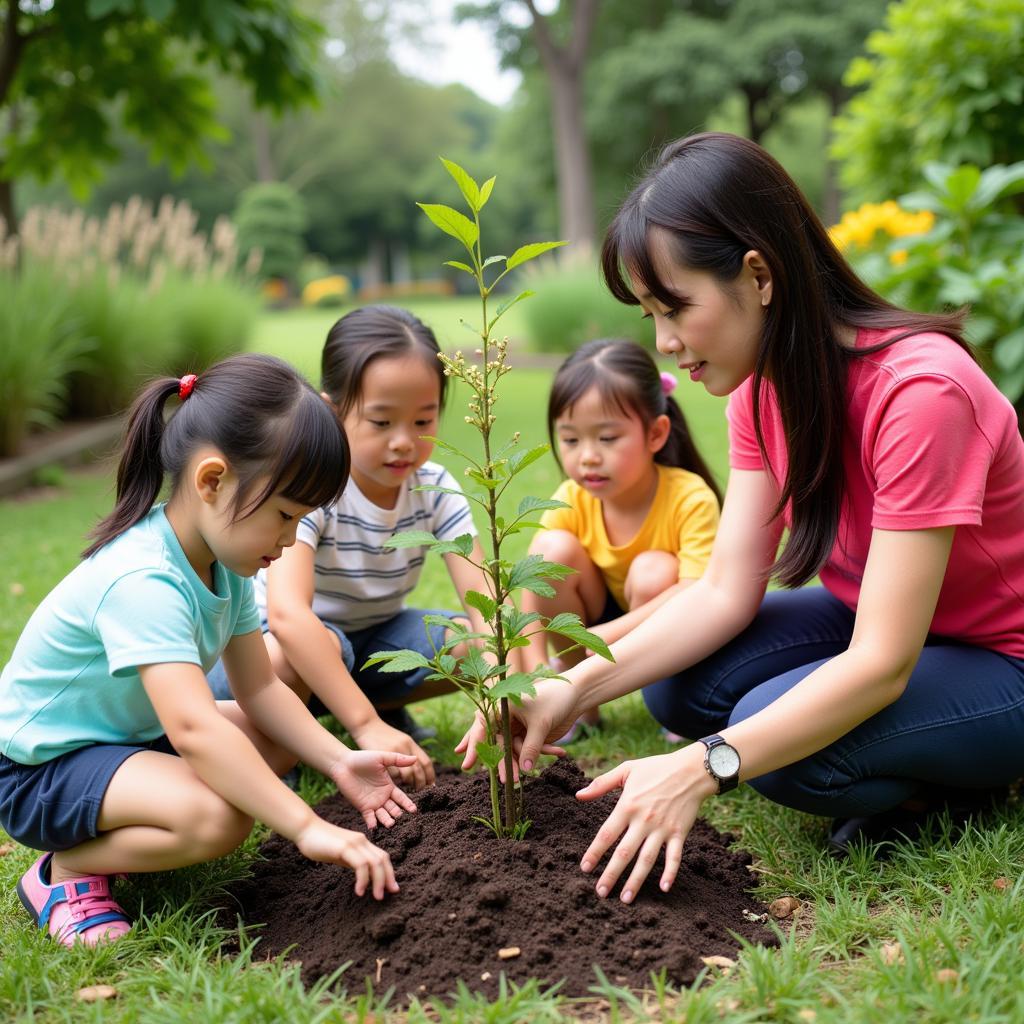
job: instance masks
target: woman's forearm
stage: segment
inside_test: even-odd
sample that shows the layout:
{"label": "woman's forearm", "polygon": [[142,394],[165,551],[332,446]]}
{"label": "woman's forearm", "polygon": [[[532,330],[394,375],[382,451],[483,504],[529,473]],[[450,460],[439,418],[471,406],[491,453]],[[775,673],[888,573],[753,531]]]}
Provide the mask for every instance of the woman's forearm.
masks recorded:
{"label": "woman's forearm", "polygon": [[796,762],[825,748],[898,699],[906,684],[910,670],[902,671],[855,648],[851,648],[829,660],[760,712],[723,730],[722,735],[739,751],[741,760],[741,780],[748,780]]}
{"label": "woman's forearm", "polygon": [[584,709],[596,706],[688,668],[713,653],[743,630],[754,618],[763,595],[763,587],[749,588],[748,593],[740,593],[715,585],[705,576],[690,586],[674,594],[621,639],[611,645],[614,663],[596,656],[587,659],[565,674],[581,690],[580,707]]}

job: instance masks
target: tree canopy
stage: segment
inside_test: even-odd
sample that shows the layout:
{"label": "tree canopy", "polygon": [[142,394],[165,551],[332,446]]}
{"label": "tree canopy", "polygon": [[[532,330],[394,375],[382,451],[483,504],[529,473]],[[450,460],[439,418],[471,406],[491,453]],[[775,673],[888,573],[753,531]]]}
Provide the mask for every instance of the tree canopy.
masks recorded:
{"label": "tree canopy", "polygon": [[53,4],[7,0],[0,7],[0,111],[5,111],[7,129],[0,152],[0,213],[12,229],[16,225],[11,183],[28,174],[44,179],[59,173],[80,195],[100,178],[104,166],[119,156],[115,130],[119,126],[146,143],[150,157],[179,170],[206,157],[205,145],[212,139],[224,139],[209,71],[213,69],[247,83],[257,106],[280,110],[307,101],[315,95],[315,67],[320,30],[316,22],[299,13],[292,0],[89,0]]}

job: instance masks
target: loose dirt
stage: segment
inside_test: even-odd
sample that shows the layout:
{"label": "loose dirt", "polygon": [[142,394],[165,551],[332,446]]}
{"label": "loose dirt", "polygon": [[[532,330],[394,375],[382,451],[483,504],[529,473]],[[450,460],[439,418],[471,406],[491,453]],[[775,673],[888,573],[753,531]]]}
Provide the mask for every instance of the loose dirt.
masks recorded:
{"label": "loose dirt", "polygon": [[[496,996],[501,973],[520,985],[532,976],[548,983],[562,982],[564,995],[583,996],[596,981],[595,963],[614,985],[648,988],[651,974],[664,968],[671,984],[689,985],[704,967],[704,956],[735,957],[739,944],[734,933],[750,941],[774,946],[777,940],[765,923],[767,908],[747,894],[754,881],[749,869],[750,855],[732,847],[732,840],[699,819],[685,845],[682,867],[670,894],[659,892],[660,860],[632,906],[615,898],[597,899],[594,890],[597,874],[585,877],[578,868],[582,855],[615,803],[614,795],[586,804],[573,796],[588,781],[573,763],[561,760],[527,783],[524,800],[532,825],[524,842],[498,841],[472,817],[490,812],[485,775],[439,774],[437,786],[416,795],[419,813],[402,817],[391,829],[376,828],[372,837],[392,858],[402,892],[381,902],[354,896],[350,871],[307,861],[289,841],[275,835],[265,843],[253,877],[235,887],[225,918],[263,924],[261,948],[268,957],[285,952],[302,963],[303,978],[308,984],[351,961],[340,983],[350,991],[362,991],[368,977],[378,992],[394,985],[396,1004],[406,1004],[411,997],[447,996],[460,978],[470,989]],[[337,794],[316,808],[325,819],[351,829],[361,829],[361,819]]]}

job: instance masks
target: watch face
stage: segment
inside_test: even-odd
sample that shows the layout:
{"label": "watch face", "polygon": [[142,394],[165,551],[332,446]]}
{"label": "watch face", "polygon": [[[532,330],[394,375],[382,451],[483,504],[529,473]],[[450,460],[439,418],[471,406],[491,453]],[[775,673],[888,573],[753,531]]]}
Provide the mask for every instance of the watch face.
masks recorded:
{"label": "watch face", "polygon": [[739,755],[733,747],[727,744],[721,744],[711,748],[708,754],[708,763],[714,774],[720,778],[728,778],[737,774],[740,766]]}

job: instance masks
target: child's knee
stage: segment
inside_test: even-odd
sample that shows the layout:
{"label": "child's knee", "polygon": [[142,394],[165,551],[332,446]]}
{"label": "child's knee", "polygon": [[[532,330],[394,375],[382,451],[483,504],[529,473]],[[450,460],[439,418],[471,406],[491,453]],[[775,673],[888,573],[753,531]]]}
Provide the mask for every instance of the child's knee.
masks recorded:
{"label": "child's knee", "polygon": [[212,790],[198,790],[183,813],[183,826],[190,849],[199,860],[208,860],[225,855],[236,849],[248,836],[253,826],[253,819],[229,803]]}
{"label": "child's knee", "polygon": [[625,585],[625,596],[630,609],[642,606],[678,582],[679,564],[677,556],[671,552],[651,550],[642,552],[633,559],[627,574]]}
{"label": "child's knee", "polygon": [[576,567],[580,560],[589,558],[578,537],[569,531],[557,529],[538,530],[530,546],[530,553],[543,555],[546,560]]}

